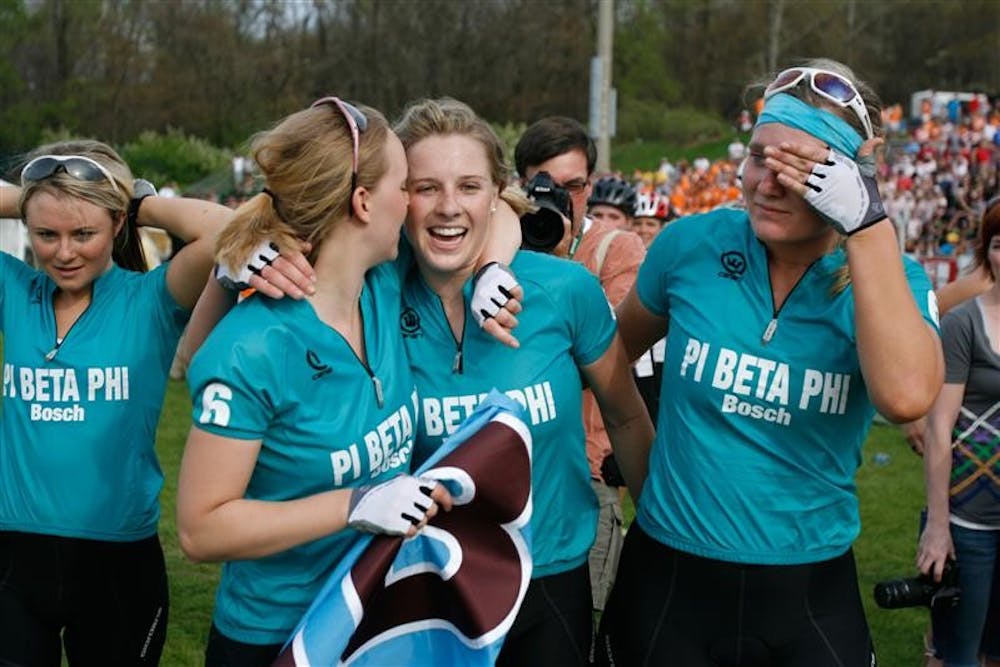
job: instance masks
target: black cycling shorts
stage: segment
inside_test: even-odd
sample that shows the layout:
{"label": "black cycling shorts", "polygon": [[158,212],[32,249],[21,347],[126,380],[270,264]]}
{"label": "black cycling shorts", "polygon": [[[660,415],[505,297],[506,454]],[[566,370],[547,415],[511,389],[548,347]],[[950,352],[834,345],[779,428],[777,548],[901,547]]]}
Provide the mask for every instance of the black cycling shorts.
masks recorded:
{"label": "black cycling shorts", "polygon": [[168,611],[168,588],[163,554],[157,535],[134,542],[115,542],[6,531],[0,531],[0,665],[24,665],[34,667],[59,667],[64,643],[69,665],[157,665],[165,640]]}
{"label": "black cycling shorts", "polygon": [[596,641],[595,664],[622,667],[872,667],[876,664],[870,635],[859,594],[855,564],[851,550],[832,560],[802,565],[752,565],[705,559],[673,549],[651,538],[634,522],[625,540],[617,579],[604,612]]}
{"label": "black cycling shorts", "polygon": [[588,564],[585,563],[571,570],[531,580],[520,610],[506,638],[496,663],[497,667],[522,667],[528,665],[539,665],[545,667],[582,667],[588,664],[591,641],[593,633],[592,599]]}

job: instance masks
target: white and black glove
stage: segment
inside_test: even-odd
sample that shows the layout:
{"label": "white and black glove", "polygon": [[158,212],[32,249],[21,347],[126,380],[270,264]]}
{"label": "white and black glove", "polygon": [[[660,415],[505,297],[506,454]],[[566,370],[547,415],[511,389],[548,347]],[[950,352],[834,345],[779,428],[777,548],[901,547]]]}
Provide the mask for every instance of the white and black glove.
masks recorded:
{"label": "white and black glove", "polygon": [[234,274],[226,265],[216,265],[215,275],[218,282],[226,289],[241,291],[250,288],[249,280],[252,276],[258,274],[268,265],[278,258],[280,253],[277,245],[272,242],[266,241],[253,250],[246,263],[239,272]]}
{"label": "white and black glove", "polygon": [[512,296],[511,291],[518,286],[517,279],[507,266],[498,262],[490,262],[481,268],[473,278],[473,290],[470,307],[478,324],[481,328],[487,319],[494,317],[506,304]]}
{"label": "white and black glove", "polygon": [[410,528],[419,524],[427,511],[434,502],[430,496],[436,482],[403,474],[377,485],[356,487],[353,491],[350,500],[348,516],[348,526],[364,532],[397,535],[405,535]]}
{"label": "white and black glove", "polygon": [[849,235],[875,224],[887,217],[877,186],[873,169],[865,169],[852,159],[831,149],[826,162],[816,164],[805,184],[807,189],[804,198],[819,215],[825,221],[843,235]]}

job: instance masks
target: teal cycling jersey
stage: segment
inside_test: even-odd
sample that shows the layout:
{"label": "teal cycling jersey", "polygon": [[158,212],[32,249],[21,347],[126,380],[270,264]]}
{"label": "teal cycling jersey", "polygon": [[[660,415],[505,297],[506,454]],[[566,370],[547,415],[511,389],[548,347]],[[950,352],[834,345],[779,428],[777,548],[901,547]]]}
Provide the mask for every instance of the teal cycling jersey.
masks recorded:
{"label": "teal cycling jersey", "polygon": [[[666,545],[707,558],[759,564],[801,564],[833,558],[848,549],[861,530],[854,478],[874,409],[867,394],[856,347],[853,293],[851,286],[834,295],[835,273],[847,263],[844,251],[838,248],[812,264],[775,315],[765,247],[754,235],[746,211],[720,210],[672,223],[657,238],[639,272],[636,287],[641,302],[652,313],[669,319],[657,428],[648,474],[636,516],[645,532]],[[927,276],[918,264],[906,259],[905,272],[914,298],[926,320],[936,326],[936,302]]]}
{"label": "teal cycling jersey", "polygon": [[[400,300],[399,276],[391,263],[369,270],[360,299],[367,359],[365,364],[339,333],[320,320],[309,302],[253,296],[238,304],[216,327],[192,361],[188,376],[193,398],[193,420],[196,427],[227,438],[262,441],[245,498],[268,501],[292,500],[334,489],[376,483],[409,470],[417,415],[415,387],[405,352],[399,340]],[[214,622],[223,634],[238,641],[255,644],[284,643],[352,541],[354,530],[348,529],[263,558],[225,562],[217,594]],[[242,443],[219,443],[223,446],[241,447]]]}
{"label": "teal cycling jersey", "polygon": [[190,313],[175,303],[166,286],[166,264],[146,274],[112,267],[94,282],[91,303],[58,344],[53,298],[57,288],[51,278],[9,255],[0,252],[0,328],[3,332],[3,404],[0,433],[0,529],[97,540],[135,541],[156,533],[159,516],[158,498],[163,478],[153,446],[170,365],[182,330]]}
{"label": "teal cycling jersey", "polygon": [[[534,578],[562,572],[582,564],[595,537],[597,505],[590,483],[581,413],[581,382],[579,368],[595,362],[607,349],[616,331],[612,313],[598,281],[581,264],[521,250],[510,265],[524,289],[524,308],[515,331],[521,346],[515,350],[496,341],[467,317],[462,336],[455,339],[438,296],[428,287],[414,267],[405,283],[401,329],[418,387],[421,413],[415,459],[422,460],[452,434],[493,387],[521,403],[533,438],[532,471],[533,513],[531,522]],[[465,286],[466,304],[471,296],[471,279]]]}

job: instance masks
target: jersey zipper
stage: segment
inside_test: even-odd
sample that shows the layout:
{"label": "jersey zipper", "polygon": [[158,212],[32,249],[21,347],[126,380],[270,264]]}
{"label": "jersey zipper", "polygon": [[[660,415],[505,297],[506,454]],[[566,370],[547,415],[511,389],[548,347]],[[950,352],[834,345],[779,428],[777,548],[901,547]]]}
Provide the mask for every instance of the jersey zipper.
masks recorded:
{"label": "jersey zipper", "polygon": [[[444,317],[445,324],[455,343],[456,349],[452,364],[452,374],[464,374],[464,356],[463,352],[464,340],[464,336],[467,317],[463,318],[462,330],[460,338],[456,338],[450,324],[443,301],[440,296],[435,292],[442,313]],[[462,300],[464,313],[467,306],[464,294],[463,292]]]}
{"label": "jersey zipper", "polygon": [[77,324],[85,315],[93,303],[94,297],[92,292],[90,302],[69,327],[61,340],[58,336],[58,319],[55,313],[55,309],[54,302],[52,305],[55,329],[54,344],[53,348],[48,352],[44,356],[45,361],[49,362],[53,361],[61,347],[65,342],[71,332]]}
{"label": "jersey zipper", "polygon": [[797,280],[785,297],[780,308],[774,308],[775,299],[770,280],[770,266],[767,267],[768,279],[768,288],[772,303],[772,317],[768,323],[762,335],[761,340],[762,344],[767,345],[774,337],[778,324],[778,319],[780,312],[788,302],[792,295],[804,278],[819,260],[819,258],[811,263]]}
{"label": "jersey zipper", "polygon": [[[344,342],[355,358],[365,371],[369,378],[372,384],[378,408],[384,408],[384,397],[383,386],[381,380],[370,366],[354,349],[350,344],[346,337],[339,331],[333,327],[329,327],[337,336],[341,337]],[[361,313],[362,331],[362,340],[367,352],[367,342],[365,339],[365,325],[363,312]]]}

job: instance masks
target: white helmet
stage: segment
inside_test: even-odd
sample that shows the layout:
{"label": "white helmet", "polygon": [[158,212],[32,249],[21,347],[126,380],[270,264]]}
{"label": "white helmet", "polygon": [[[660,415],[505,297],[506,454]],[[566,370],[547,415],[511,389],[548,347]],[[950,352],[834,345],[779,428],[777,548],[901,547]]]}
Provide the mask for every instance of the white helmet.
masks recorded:
{"label": "white helmet", "polygon": [[634,217],[646,217],[659,219],[661,221],[666,221],[672,218],[670,203],[668,197],[655,193],[641,193],[637,199]]}

